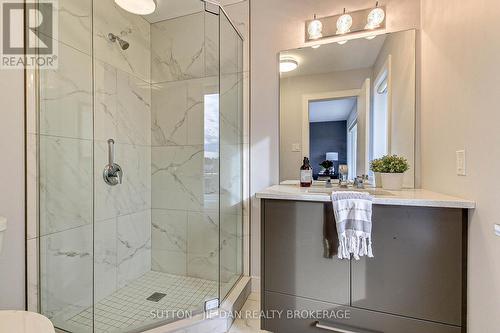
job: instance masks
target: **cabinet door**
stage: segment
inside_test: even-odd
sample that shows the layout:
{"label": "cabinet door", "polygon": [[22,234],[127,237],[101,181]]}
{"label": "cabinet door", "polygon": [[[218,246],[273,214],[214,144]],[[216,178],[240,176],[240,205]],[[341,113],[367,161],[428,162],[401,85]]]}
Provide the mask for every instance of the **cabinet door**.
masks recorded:
{"label": "cabinet door", "polygon": [[428,208],[416,207],[374,206],[373,221],[373,246],[375,258],[352,262],[352,305],[356,307],[388,313],[460,326],[462,322],[462,301],[465,264],[463,261],[464,257],[463,236],[466,232],[461,209]]}
{"label": "cabinet door", "polygon": [[325,258],[325,238],[334,242],[330,246],[336,254],[337,248],[335,225],[331,205],[326,205],[322,203],[267,200],[263,200],[263,236],[263,249],[264,290],[298,296],[340,304],[349,304],[350,296],[350,265],[348,260],[341,261],[334,255],[330,258]]}

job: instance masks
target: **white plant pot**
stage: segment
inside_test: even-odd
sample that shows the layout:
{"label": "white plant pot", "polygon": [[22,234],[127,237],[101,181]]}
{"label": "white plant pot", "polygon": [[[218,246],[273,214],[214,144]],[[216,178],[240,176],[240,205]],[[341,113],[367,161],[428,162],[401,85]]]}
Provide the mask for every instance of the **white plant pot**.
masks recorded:
{"label": "white plant pot", "polygon": [[382,188],[382,177],[380,172],[376,172],[374,173],[375,183],[375,187],[378,188]]}
{"label": "white plant pot", "polygon": [[404,173],[382,173],[381,175],[382,181],[382,185],[383,189],[390,190],[401,190],[403,186]]}

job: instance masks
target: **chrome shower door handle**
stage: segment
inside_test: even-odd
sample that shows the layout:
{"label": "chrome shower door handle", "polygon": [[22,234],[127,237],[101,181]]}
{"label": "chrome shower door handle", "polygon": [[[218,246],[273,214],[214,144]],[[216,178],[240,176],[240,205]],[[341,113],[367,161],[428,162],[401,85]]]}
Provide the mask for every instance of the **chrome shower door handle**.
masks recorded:
{"label": "chrome shower door handle", "polygon": [[115,155],[114,150],[114,143],[115,143],[113,139],[108,139],[108,163],[105,167],[103,174],[103,178],[106,184],[111,186],[115,186],[122,183],[123,177],[123,172],[121,166],[114,162]]}

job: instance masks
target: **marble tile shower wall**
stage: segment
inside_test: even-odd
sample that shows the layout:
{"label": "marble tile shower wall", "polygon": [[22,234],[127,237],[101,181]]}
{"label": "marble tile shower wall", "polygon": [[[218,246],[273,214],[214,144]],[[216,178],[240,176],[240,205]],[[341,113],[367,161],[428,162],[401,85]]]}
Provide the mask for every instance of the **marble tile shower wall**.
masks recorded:
{"label": "marble tile shower wall", "polygon": [[204,122],[217,121],[218,109],[212,109],[212,118],[207,117],[205,109],[210,106],[208,97],[218,93],[218,17],[204,12],[200,12],[156,23],[151,26],[152,50],[152,220],[152,270],[214,280],[218,279],[218,266],[219,260],[218,247],[219,241],[218,236],[219,220],[218,216],[219,158],[218,145],[212,145],[205,139],[211,136],[216,139],[217,129],[213,128],[211,134]]}
{"label": "marble tile shower wall", "polygon": [[[141,17],[129,14],[116,6],[113,0],[94,1],[94,36],[92,36],[92,0],[67,0],[60,1],[56,13],[59,17],[59,69],[40,72],[39,161],[40,230],[29,234],[28,248],[36,249],[36,242],[40,241],[40,259],[42,298],[41,306],[44,313],[61,322],[91,305],[94,277],[96,299],[101,299],[151,269],[151,83],[150,54],[150,24]],[[101,173],[107,163],[107,143],[110,137],[116,141],[116,160],[124,169],[123,185],[114,187],[105,186]],[[124,52],[117,44],[106,41],[109,32],[119,35],[130,43],[130,48]],[[36,130],[32,129],[27,137],[35,139]],[[95,262],[95,276],[91,273]],[[95,57],[92,63],[92,50]]]}

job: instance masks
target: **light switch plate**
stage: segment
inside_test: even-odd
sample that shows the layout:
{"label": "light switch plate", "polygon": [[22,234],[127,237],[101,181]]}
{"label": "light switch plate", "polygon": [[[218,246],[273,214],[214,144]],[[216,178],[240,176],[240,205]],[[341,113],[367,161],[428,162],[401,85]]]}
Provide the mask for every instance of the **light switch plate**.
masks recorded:
{"label": "light switch plate", "polygon": [[496,236],[499,236],[500,238],[500,224],[495,224],[495,225],[494,227]]}
{"label": "light switch plate", "polygon": [[299,152],[301,151],[300,146],[300,144],[298,143],[294,143],[296,144],[292,144],[292,152]]}
{"label": "light switch plate", "polygon": [[456,171],[458,176],[466,176],[466,154],[465,150],[458,150],[460,151],[456,151]]}

